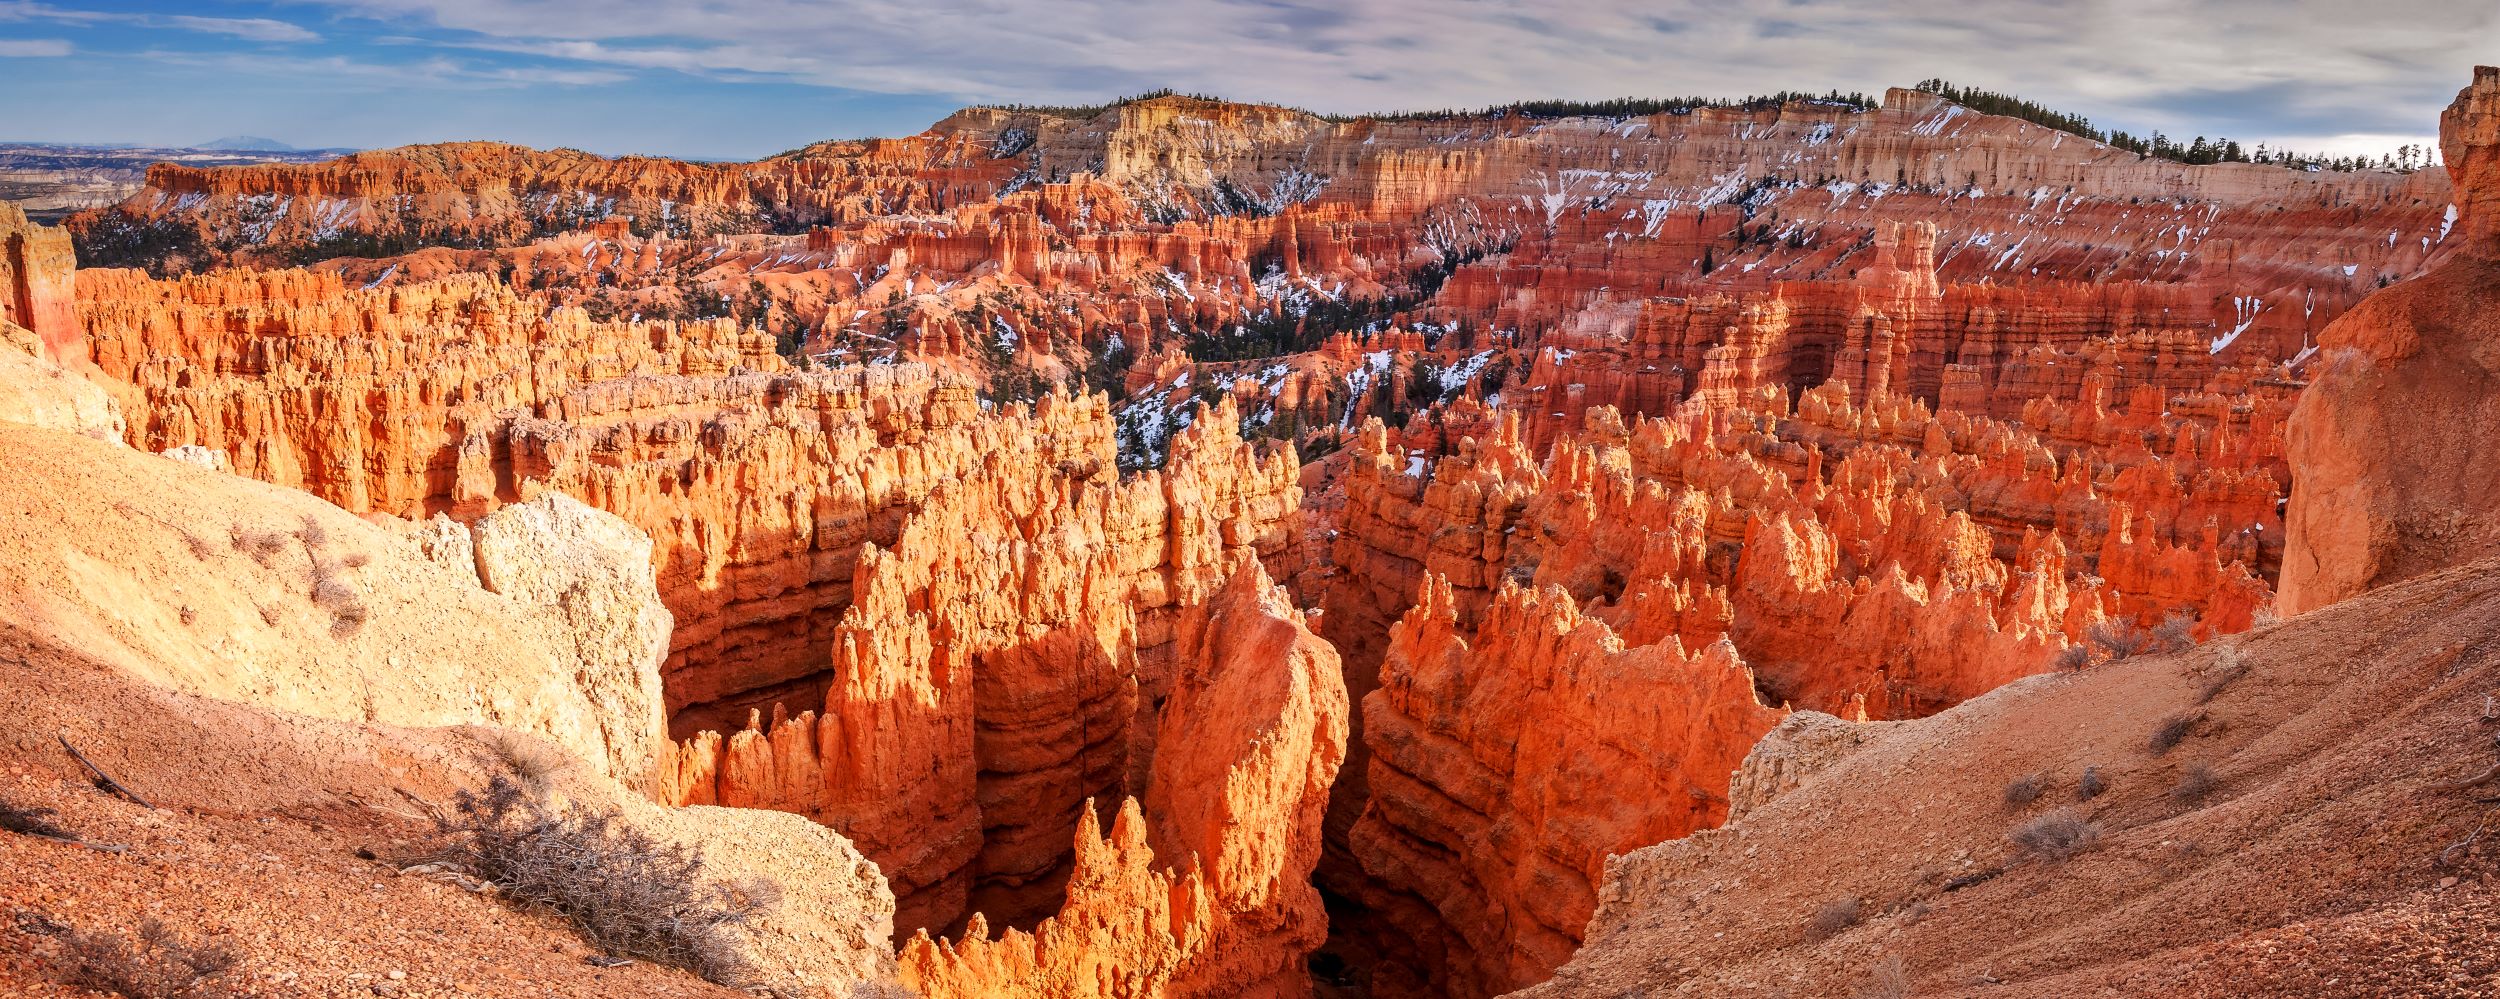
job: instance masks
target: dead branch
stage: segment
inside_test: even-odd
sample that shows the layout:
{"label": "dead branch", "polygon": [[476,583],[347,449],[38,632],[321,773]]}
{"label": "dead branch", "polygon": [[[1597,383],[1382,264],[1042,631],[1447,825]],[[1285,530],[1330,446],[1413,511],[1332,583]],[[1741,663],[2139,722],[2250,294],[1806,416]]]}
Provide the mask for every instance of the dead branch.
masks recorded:
{"label": "dead branch", "polygon": [[95,786],[101,790],[117,795],[143,807],[153,809],[157,807],[117,781],[95,764],[63,736],[59,735],[59,740],[62,746],[93,775]]}
{"label": "dead branch", "polygon": [[2484,835],[2485,827],[2479,824],[2477,829],[2466,838],[2444,849],[2439,855],[2436,861],[2437,866],[2450,866],[2452,862],[2452,856],[2459,851],[2467,849],[2477,842]]}

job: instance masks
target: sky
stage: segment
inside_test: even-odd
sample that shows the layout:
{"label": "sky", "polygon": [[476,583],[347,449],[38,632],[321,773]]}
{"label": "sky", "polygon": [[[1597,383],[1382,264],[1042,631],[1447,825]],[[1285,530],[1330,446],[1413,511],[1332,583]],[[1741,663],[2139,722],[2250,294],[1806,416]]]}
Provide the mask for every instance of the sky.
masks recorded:
{"label": "sky", "polygon": [[1091,103],[1160,87],[1337,112],[1480,106],[1533,98],[1728,96],[1791,90],[1878,92],[1932,77],[2018,95],[2137,134],[2225,136],[2308,152],[2376,153],[2433,138],[2437,114],[2479,63],[2500,63],[2500,2],[2481,0],[1778,0],[390,0],[272,0],[194,3],[0,0],[0,141],[182,145],[247,134],[305,147],[373,147],[468,139],[710,159],[752,159],[823,139],[914,133],[966,103]]}

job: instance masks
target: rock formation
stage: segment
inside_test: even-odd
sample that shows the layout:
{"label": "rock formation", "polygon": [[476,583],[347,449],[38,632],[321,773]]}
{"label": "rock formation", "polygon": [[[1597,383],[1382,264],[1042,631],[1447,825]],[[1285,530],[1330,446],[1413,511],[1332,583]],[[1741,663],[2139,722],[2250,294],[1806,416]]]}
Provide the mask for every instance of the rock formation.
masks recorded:
{"label": "rock formation", "polygon": [[2326,361],[2291,418],[2289,458],[2299,470],[2288,509],[2291,548],[2283,565],[2283,609],[2301,613],[2449,565],[2500,552],[2500,522],[2491,499],[2500,493],[2500,468],[2477,429],[2500,424],[2500,234],[2500,68],[2477,67],[2473,81],[2442,115],[2442,149],[2458,194],[2450,218],[2457,250],[2427,274],[2380,292],[2337,320],[2319,337]]}
{"label": "rock formation", "polygon": [[1065,904],[1029,932],[1012,929],[993,941],[985,919],[977,915],[959,942],[934,942],[925,932],[906,944],[902,958],[904,980],[930,999],[982,996],[1089,997],[1308,996],[1311,987],[1300,959],[1325,937],[1325,917],[1308,876],[1320,853],[1319,820],[1345,749],[1346,704],[1336,658],[1254,564],[1243,570],[1189,623],[1188,661],[1162,708],[1143,800],[1127,798],[1105,838],[1091,801],[1081,810]]}
{"label": "rock formation", "polygon": [[1726,807],[1728,774],[1783,712],[1757,702],[1752,676],[1725,640],[1688,654],[1673,636],[1631,649],[1604,622],[1584,617],[1560,588],[1536,592],[1505,585],[1471,633],[1459,630],[1451,586],[1433,576],[1420,602],[1393,631],[1379,689],[1364,699],[1371,804],[1350,832],[1350,849],[1378,887],[1359,897],[1414,942],[1425,966],[1447,969],[1433,991],[1454,996],[1488,996],[1540,980],[1576,950],[1607,857],[1715,825]]}
{"label": "rock formation", "polygon": [[[503,767],[497,738],[552,746],[566,795],[659,838],[703,851],[713,877],[768,875],[788,882],[782,905],[737,935],[736,946],[767,980],[841,996],[855,982],[890,978],[891,896],[873,867],[839,836],[794,818],[716,809],[669,811],[651,803],[653,766],[666,756],[658,678],[670,619],[652,582],[647,540],[618,519],[557,494],[505,508],[475,524],[368,522],[312,497],[56,428],[0,421],[0,451],[13,459],[0,521],[0,555],[12,569],[0,585],[0,671],[23,704],[5,741],[9,765],[85,773],[54,748],[63,739],[104,761],[133,792],[186,817],[145,816],[132,832],[211,815],[258,816],[260,850],[284,849],[265,835],[281,814],[326,814],[325,822],[358,825],[359,808],[402,807],[390,788],[439,800]],[[188,890],[195,878],[162,873],[190,865],[178,839],[151,852],[157,886],[142,893],[177,909],[251,906],[254,894],[328,878],[332,859],[298,856],[286,873],[246,886],[221,873],[210,896]],[[330,890],[363,896],[374,872]],[[11,885],[13,900],[45,897]]]}
{"label": "rock formation", "polygon": [[66,231],[31,223],[17,205],[0,201],[0,323],[12,324],[33,332],[37,357],[73,369],[83,369],[86,359],[79,331],[72,287],[74,260],[71,238]]}

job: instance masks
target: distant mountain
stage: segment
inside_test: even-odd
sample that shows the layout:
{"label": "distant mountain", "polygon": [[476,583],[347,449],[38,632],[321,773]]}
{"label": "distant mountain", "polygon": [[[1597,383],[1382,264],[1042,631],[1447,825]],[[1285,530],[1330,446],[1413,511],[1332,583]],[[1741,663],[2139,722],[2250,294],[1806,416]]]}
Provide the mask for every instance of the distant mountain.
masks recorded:
{"label": "distant mountain", "polygon": [[241,150],[258,151],[291,152],[299,151],[298,147],[262,137],[252,136],[230,136],[200,144],[192,148],[227,151]]}

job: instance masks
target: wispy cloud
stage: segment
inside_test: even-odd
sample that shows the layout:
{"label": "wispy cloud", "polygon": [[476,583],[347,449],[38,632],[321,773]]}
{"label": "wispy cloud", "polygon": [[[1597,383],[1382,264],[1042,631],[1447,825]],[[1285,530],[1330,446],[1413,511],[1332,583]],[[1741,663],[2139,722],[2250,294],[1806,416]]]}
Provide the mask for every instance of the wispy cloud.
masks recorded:
{"label": "wispy cloud", "polygon": [[74,46],[66,40],[52,39],[0,39],[0,58],[22,58],[65,57],[74,53]]}
{"label": "wispy cloud", "polygon": [[[759,0],[308,0],[396,25],[450,31],[448,44],[634,71],[668,70],[719,78],[767,77],[874,92],[986,100],[1069,101],[1166,86],[1343,111],[1497,103],[1526,97],[1709,94],[1778,89],[1872,89],[1938,75],[2083,110],[2133,130],[2329,133],[2315,119],[2336,118],[2341,133],[2419,130],[2474,60],[2500,50],[2500,6],[2481,0],[2101,0],[1967,0],[1948,15],[1912,0],[1828,0],[1751,5],[1762,17],[1714,0],[1593,0],[1565,5],[1525,0]],[[2221,94],[2219,105],[2183,98]]]}
{"label": "wispy cloud", "polygon": [[261,42],[278,43],[307,43],[322,40],[320,35],[293,23],[269,18],[233,18],[186,15],[166,15],[71,9],[25,0],[0,0],[0,21],[38,21],[85,26],[116,23],[214,34]]}
{"label": "wispy cloud", "polygon": [[143,53],[149,61],[165,65],[206,68],[230,75],[318,82],[341,87],[384,87],[396,90],[423,89],[452,90],[504,89],[544,85],[591,86],[619,83],[631,77],[623,71],[603,69],[485,66],[439,56],[404,62],[373,62],[343,56],[273,57],[256,54],[198,53],[160,50]]}
{"label": "wispy cloud", "polygon": [[253,41],[280,43],[303,43],[320,41],[321,35],[289,22],[265,18],[219,18],[182,15],[171,15],[161,18],[166,25],[187,30],[232,36]]}

